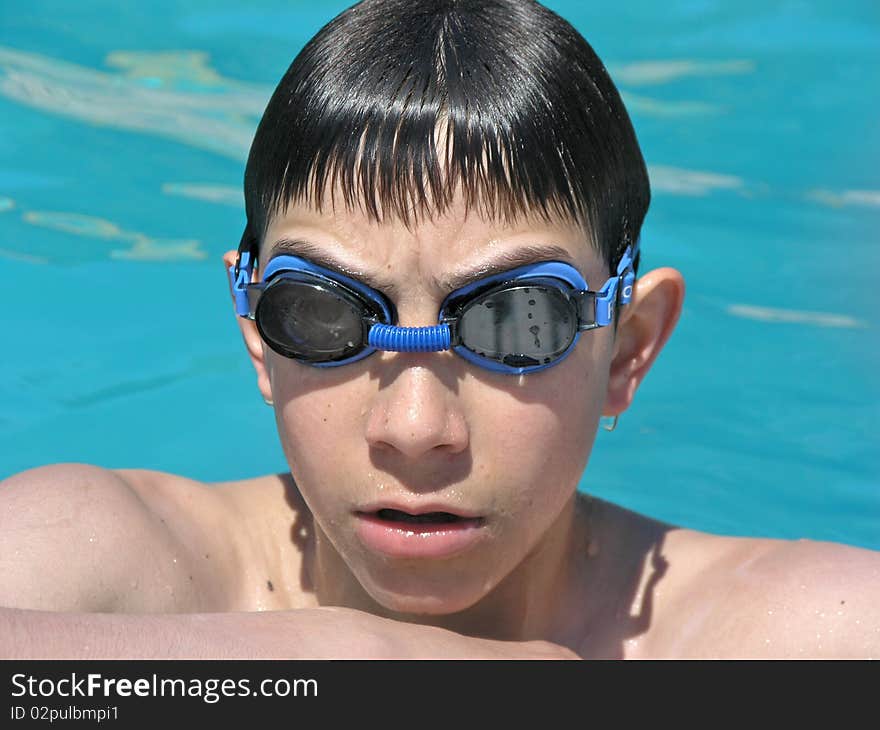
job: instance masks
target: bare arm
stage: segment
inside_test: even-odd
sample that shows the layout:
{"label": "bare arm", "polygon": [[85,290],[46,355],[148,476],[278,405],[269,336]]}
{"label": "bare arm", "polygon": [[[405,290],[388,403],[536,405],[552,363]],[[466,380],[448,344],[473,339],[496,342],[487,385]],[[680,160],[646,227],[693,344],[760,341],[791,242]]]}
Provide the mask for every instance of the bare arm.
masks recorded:
{"label": "bare arm", "polygon": [[394,621],[351,609],[325,607],[271,612],[197,614],[78,614],[0,609],[0,658],[127,658],[144,659],[155,658],[226,659],[231,658],[352,659],[454,659],[575,659],[580,658],[568,649],[548,642],[505,642],[467,637],[439,628]]}

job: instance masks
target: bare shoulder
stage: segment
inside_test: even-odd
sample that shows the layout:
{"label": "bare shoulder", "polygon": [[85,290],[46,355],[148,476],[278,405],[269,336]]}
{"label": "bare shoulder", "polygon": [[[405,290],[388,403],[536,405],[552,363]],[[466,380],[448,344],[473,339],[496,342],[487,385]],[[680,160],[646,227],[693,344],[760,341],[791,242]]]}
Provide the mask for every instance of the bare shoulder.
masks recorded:
{"label": "bare shoulder", "polygon": [[291,475],[283,473],[223,482],[205,483],[164,472],[128,469],[115,472],[127,481],[156,518],[162,522],[186,557],[187,570],[199,587],[202,603],[198,610],[248,611],[289,609],[315,605],[302,564],[311,544],[312,529],[311,516]]}
{"label": "bare shoulder", "polygon": [[112,470],[86,464],[68,463],[40,467],[13,475],[0,484],[0,605],[10,607],[93,612],[170,612],[234,610],[241,593],[234,581],[242,559],[241,541],[235,541],[235,512],[223,490],[171,473],[134,469]]}
{"label": "bare shoulder", "polygon": [[109,470],[88,464],[64,463],[39,467],[16,474],[0,483],[0,602],[3,606],[52,610],[111,611],[118,609],[143,580],[144,563],[150,560],[149,556],[162,554],[168,539],[137,494],[123,478]]}
{"label": "bare shoulder", "polygon": [[880,656],[880,552],[840,544],[805,540],[777,540],[719,536],[688,530],[673,530],[667,536],[665,554],[670,566],[667,596],[658,605],[656,625],[648,645],[656,655],[675,657],[873,658]]}

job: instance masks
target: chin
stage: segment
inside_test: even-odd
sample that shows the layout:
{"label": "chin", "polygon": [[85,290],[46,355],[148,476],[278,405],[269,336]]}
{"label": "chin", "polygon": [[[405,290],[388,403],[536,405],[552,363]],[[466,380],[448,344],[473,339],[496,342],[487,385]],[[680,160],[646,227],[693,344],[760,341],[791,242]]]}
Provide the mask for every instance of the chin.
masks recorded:
{"label": "chin", "polygon": [[450,577],[445,581],[414,580],[402,578],[380,583],[376,581],[362,581],[362,586],[372,599],[386,610],[396,614],[416,617],[437,616],[444,616],[466,611],[486,596],[485,581],[476,586],[464,586],[459,575]]}
{"label": "chin", "polygon": [[430,617],[441,617],[461,613],[472,607],[475,602],[447,597],[431,596],[387,596],[381,596],[382,600],[375,599],[388,611],[404,620],[409,616],[414,619]]}

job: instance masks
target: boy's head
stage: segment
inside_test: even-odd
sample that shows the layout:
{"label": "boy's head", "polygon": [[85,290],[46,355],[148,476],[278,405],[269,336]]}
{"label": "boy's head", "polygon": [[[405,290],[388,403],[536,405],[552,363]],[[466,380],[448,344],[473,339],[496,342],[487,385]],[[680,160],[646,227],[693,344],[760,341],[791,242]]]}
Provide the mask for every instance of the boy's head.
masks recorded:
{"label": "boy's head", "polygon": [[303,48],[275,90],[256,133],[245,173],[245,195],[249,234],[262,243],[269,221],[290,203],[306,201],[321,210],[327,197],[332,203],[359,208],[375,220],[402,219],[406,224],[445,211],[458,191],[468,207],[504,222],[526,215],[560,218],[578,223],[611,270],[626,247],[637,239],[650,199],[647,172],[629,117],[605,68],[583,37],[565,20],[531,0],[366,0],[338,15]]}
{"label": "boy's head", "polygon": [[[603,285],[627,246],[636,241],[650,199],[646,171],[629,119],[600,61],[569,24],[532,2],[376,0],[362,3],[338,16],[307,44],[276,89],[257,132],[245,175],[248,227],[242,244],[259,245],[267,263],[283,245],[301,259],[378,292],[394,306],[398,325],[422,328],[436,324],[445,298],[465,281],[485,282],[486,272],[553,259],[582,276],[591,290]],[[293,475],[314,518],[318,592],[323,600],[399,614],[449,614],[517,600],[567,556],[577,485],[591,450],[600,416],[623,411],[674,327],[684,294],[680,275],[669,268],[642,275],[618,325],[583,332],[564,359],[539,372],[515,376],[480,367],[450,352],[381,352],[336,367],[318,367],[284,356],[266,345],[252,320],[238,318],[263,397],[274,401],[280,439]],[[279,299],[271,315],[292,341],[315,321],[329,332],[347,315],[344,306],[310,310],[320,300],[307,294]],[[532,324],[529,291],[512,317],[539,342],[547,331]],[[335,287],[295,272],[284,284],[292,292]],[[224,258],[227,267],[236,261],[232,250]]]}

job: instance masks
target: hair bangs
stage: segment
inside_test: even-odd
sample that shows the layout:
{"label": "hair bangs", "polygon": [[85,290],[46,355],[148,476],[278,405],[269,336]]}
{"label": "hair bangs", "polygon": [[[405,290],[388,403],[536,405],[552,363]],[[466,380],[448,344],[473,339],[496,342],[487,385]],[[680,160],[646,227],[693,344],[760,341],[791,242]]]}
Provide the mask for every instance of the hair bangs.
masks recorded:
{"label": "hair bangs", "polygon": [[360,209],[377,223],[396,218],[408,225],[443,213],[460,194],[467,209],[506,223],[536,215],[578,223],[609,265],[636,236],[649,201],[647,174],[625,110],[602,64],[576,30],[545,7],[523,0],[496,2],[490,0],[367,0],[338,15],[303,48],[272,95],[254,139],[245,175],[246,208],[251,233],[262,241],[270,219],[293,203],[305,202],[320,211],[326,203]]}

